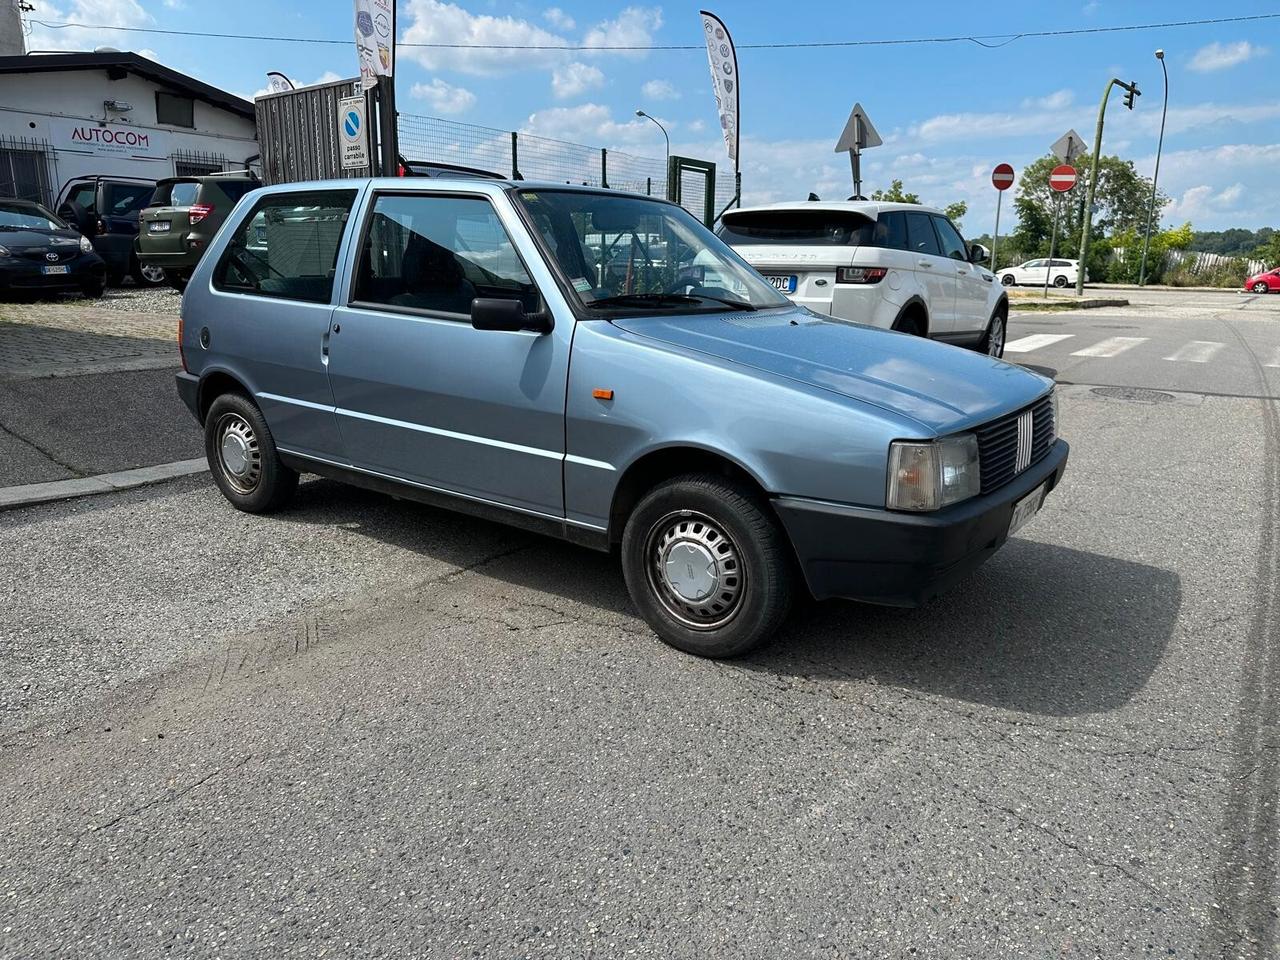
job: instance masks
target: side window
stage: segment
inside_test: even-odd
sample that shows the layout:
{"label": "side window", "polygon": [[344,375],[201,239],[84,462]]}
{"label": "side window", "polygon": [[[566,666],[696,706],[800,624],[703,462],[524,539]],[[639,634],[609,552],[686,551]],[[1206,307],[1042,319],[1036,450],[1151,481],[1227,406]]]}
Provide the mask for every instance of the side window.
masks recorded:
{"label": "side window", "polygon": [[880,241],[878,245],[888,249],[909,250],[906,221],[904,213],[897,210],[880,214],[877,222],[876,235]]}
{"label": "side window", "polygon": [[935,216],[933,220],[941,242],[944,256],[963,261],[968,260],[965,244],[962,237],[954,227],[946,218]]}
{"label": "side window", "polygon": [[1033,269],[1045,267],[1045,260],[1033,260],[1024,265],[1028,269]]}
{"label": "side window", "polygon": [[236,227],[214,274],[214,286],[221,291],[324,303],[330,299],[343,230],[356,195],[354,190],[277,193],[263,197]]}
{"label": "side window", "polygon": [[95,184],[91,183],[82,183],[72,188],[64,202],[87,210],[94,207]]}
{"label": "side window", "polygon": [[904,215],[907,222],[907,229],[909,248],[913,253],[943,256],[940,246],[929,215],[924,213],[906,212]]}
{"label": "side window", "polygon": [[519,299],[528,312],[539,308],[539,295],[490,201],[484,198],[431,195],[384,194],[376,197],[372,217],[366,230],[354,285],[353,302],[389,305],[469,317],[475,297]]}

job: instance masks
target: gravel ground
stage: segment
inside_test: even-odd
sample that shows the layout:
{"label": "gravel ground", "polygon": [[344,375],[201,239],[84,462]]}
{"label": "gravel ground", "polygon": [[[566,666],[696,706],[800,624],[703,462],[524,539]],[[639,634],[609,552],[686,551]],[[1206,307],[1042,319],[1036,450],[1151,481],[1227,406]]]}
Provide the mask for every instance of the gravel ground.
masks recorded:
{"label": "gravel ground", "polygon": [[[103,297],[95,300],[88,300],[78,294],[58,294],[42,297],[35,301],[35,305],[62,307],[90,306],[119,311],[177,315],[181,305],[181,294],[167,285],[153,288],[140,288],[127,281],[125,286],[117,287],[108,287]],[[31,301],[0,304],[0,313],[11,316],[20,315],[25,312],[23,308],[31,306]]]}

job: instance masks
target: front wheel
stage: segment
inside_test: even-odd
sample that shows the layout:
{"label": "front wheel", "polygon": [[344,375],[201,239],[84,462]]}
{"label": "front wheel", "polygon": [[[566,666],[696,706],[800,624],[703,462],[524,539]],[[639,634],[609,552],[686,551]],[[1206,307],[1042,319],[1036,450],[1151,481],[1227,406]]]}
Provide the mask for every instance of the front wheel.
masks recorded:
{"label": "front wheel", "polygon": [[82,294],[85,298],[92,299],[98,299],[103,297],[105,284],[103,279],[96,279],[85,282],[81,287]]}
{"label": "front wheel", "polygon": [[769,639],[785,620],[792,600],[794,576],[789,544],[778,521],[762,498],[746,485],[713,475],[691,474],[662,483],[643,498],[627,521],[622,544],[622,562],[629,593],[644,619],[664,642],[695,655],[717,658],[741,655]]}
{"label": "front wheel", "polygon": [[270,431],[259,409],[246,396],[230,393],[219,396],[212,404],[205,419],[205,442],[207,459],[216,484],[230,503],[238,509],[252,513],[270,512],[284,506],[296,492],[299,475],[280,460]]}
{"label": "front wheel", "polygon": [[993,314],[986,331],[977,349],[994,358],[1002,358],[1005,345],[1007,330],[1007,316],[1000,310]]}
{"label": "front wheel", "polygon": [[1253,292],[1260,294],[1268,293],[1269,289],[1268,285],[1264,282],[1259,282],[1254,284],[1253,288]]}
{"label": "front wheel", "polygon": [[1009,274],[1001,276],[1001,282],[1003,286],[1010,287],[1014,285],[1015,281],[1013,275]]}
{"label": "front wheel", "polygon": [[1053,285],[1058,288],[1065,288],[1068,284],[1068,278],[1064,275],[1059,275],[1053,279]]}

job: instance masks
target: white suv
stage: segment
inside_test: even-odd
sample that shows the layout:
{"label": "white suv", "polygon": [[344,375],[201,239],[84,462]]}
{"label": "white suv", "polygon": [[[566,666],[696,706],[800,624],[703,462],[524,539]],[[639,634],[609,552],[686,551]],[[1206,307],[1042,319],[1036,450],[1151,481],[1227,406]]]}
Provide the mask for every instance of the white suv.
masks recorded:
{"label": "white suv", "polygon": [[981,262],[990,255],[980,244],[969,246],[943,212],[913,204],[854,201],[809,201],[738,209],[725,213],[717,234],[795,303],[835,317],[976,348],[996,357],[1003,356],[1008,314],[1008,297]]}
{"label": "white suv", "polygon": [[[1055,287],[1062,288],[1076,285],[1079,266],[1078,260],[1040,258],[999,271],[999,278],[1003,286],[1007,286],[1028,284],[1043,287],[1048,279]],[[1089,279],[1086,271],[1085,281]]]}

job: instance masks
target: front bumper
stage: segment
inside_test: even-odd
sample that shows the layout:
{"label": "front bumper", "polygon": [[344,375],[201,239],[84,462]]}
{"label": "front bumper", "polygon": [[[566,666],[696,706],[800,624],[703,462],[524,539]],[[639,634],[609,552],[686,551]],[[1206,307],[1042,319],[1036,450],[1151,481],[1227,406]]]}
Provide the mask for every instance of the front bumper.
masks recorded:
{"label": "front bumper", "polygon": [[105,275],[105,266],[100,258],[92,254],[82,254],[59,265],[68,267],[68,272],[61,274],[44,274],[42,262],[16,257],[7,257],[0,261],[0,290],[34,290],[73,289],[81,288],[103,282]]}
{"label": "front bumper", "polygon": [[817,600],[836,597],[895,606],[917,606],[929,601],[982,564],[1005,543],[1015,503],[1044,483],[1050,493],[1063,476],[1069,452],[1068,443],[1059,439],[1046,456],[996,492],[930,514],[914,514],[788,497],[775,498],[774,505],[798,555],[810,591]]}

